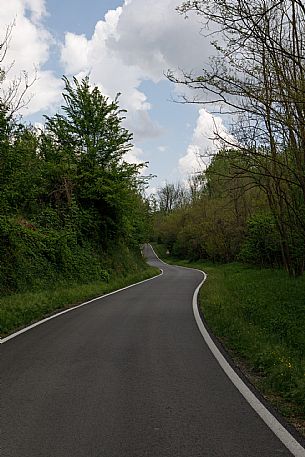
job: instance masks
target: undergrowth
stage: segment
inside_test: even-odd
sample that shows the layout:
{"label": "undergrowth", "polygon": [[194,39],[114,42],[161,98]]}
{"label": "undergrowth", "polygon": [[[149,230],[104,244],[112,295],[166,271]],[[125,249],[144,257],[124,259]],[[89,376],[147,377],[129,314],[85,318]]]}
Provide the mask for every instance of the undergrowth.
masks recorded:
{"label": "undergrowth", "polygon": [[34,291],[28,291],[0,296],[0,334],[2,337],[16,330],[61,310],[90,299],[118,289],[142,280],[155,276],[160,270],[148,266],[143,260],[138,253],[122,247],[113,250],[112,253],[104,256],[103,268],[106,274],[98,279],[92,280],[85,277],[76,281],[66,279],[52,283],[49,287],[40,288],[36,287]]}

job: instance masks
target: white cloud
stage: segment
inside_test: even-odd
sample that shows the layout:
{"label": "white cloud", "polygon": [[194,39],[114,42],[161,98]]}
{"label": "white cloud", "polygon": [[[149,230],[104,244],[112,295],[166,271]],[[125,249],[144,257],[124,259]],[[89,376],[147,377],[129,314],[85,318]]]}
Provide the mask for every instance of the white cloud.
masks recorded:
{"label": "white cloud", "polygon": [[39,19],[45,15],[46,15],[46,11],[45,0],[24,0],[24,7],[30,11],[31,19],[34,22],[39,21]]}
{"label": "white cloud", "polygon": [[177,0],[125,0],[123,6],[108,12],[103,20],[98,21],[92,36],[89,40],[83,35],[67,33],[61,52],[61,61],[67,74],[74,75],[89,74],[92,84],[97,84],[105,94],[113,98],[118,91],[122,93],[120,104],[128,110],[128,116],[126,126],[133,132],[136,142],[162,134],[162,129],[148,116],[151,106],[141,86],[142,82],[148,80],[155,82],[165,79],[164,73],[170,68],[184,67],[188,69],[194,69],[211,51],[209,43],[202,47],[202,37],[199,36],[200,24],[195,21],[187,21],[176,12]]}
{"label": "white cloud", "polygon": [[88,68],[88,41],[85,35],[76,35],[72,33],[67,32],[65,36],[65,44],[62,48],[61,57],[62,64],[63,64],[67,73],[72,74],[76,74]]}
{"label": "white cloud", "polygon": [[145,193],[148,198],[151,197],[155,196],[158,190],[158,188],[154,186],[149,186],[145,189]]}
{"label": "white cloud", "polygon": [[[97,21],[93,35],[89,38],[82,34],[66,33],[64,42],[61,47],[61,62],[68,77],[74,75],[81,77],[89,74],[92,84],[98,85],[104,94],[112,98],[121,91],[120,106],[128,109],[125,126],[133,132],[136,144],[145,139],[159,137],[164,131],[163,126],[158,125],[151,117],[152,102],[148,99],[142,84],[146,81],[158,82],[165,79],[164,73],[169,69],[176,70],[180,68],[197,71],[201,65],[214,52],[208,40],[199,35],[201,25],[196,16],[187,21],[174,10],[179,2],[175,0],[125,0],[123,6],[108,12],[103,19]],[[54,40],[41,21],[47,13],[45,0],[0,0],[5,3],[5,8],[1,8],[0,21],[1,30],[16,18],[9,54],[9,61],[16,60],[8,79],[13,78],[23,70],[27,71],[30,79],[37,72],[38,81],[30,90],[39,94],[33,98],[24,112],[29,115],[41,110],[46,111],[60,105],[62,83],[52,72],[44,70],[44,65],[48,62],[51,47],[55,45]],[[185,155],[179,160],[179,169],[182,176],[201,167],[198,157],[208,149],[214,151],[218,146],[216,140],[211,139],[216,126],[221,132],[225,132],[221,119],[213,117],[201,108],[191,143],[188,147]],[[136,147],[127,155],[127,159],[134,163],[139,163],[142,150]],[[159,146],[159,151],[164,153],[164,146]]]}
{"label": "white cloud", "polygon": [[143,162],[144,161],[140,158],[143,154],[143,152],[141,148],[135,146],[127,152],[124,157],[124,159],[127,163],[134,164],[139,164]]}
{"label": "white cloud", "polygon": [[200,170],[204,169],[204,164],[200,156],[201,149],[198,145],[190,144],[187,149],[186,153],[183,157],[179,159],[179,170],[182,178],[193,174]]}
{"label": "white cloud", "polygon": [[40,131],[44,131],[45,129],[45,125],[43,123],[39,122],[35,122],[33,126],[34,126],[34,128]]}
{"label": "white cloud", "polygon": [[108,47],[108,41],[110,38],[117,39],[117,26],[123,9],[120,7],[115,10],[110,11],[106,14],[105,19],[97,22],[94,33],[91,39],[87,39],[84,35],[77,35],[70,33],[65,34],[65,42],[62,48],[61,55],[61,61],[64,66],[65,72],[69,75],[75,75],[79,77],[89,73],[92,84],[98,85],[105,95],[114,98],[119,91],[122,94],[120,98],[120,106],[128,109],[128,117],[125,125],[134,132],[134,137],[140,140],[144,137],[154,136],[160,133],[157,125],[151,121],[147,113],[150,109],[150,105],[145,94],[139,90],[143,75],[142,71],[138,67],[125,65],[120,58]]}
{"label": "white cloud", "polygon": [[52,72],[48,71],[38,71],[36,75],[36,81],[30,89],[29,94],[31,97],[30,101],[22,110],[22,114],[25,116],[29,116],[41,111],[45,114],[52,114],[58,109],[58,105],[61,98],[62,86],[62,81],[54,76]]}
{"label": "white cloud", "polygon": [[[61,83],[51,71],[42,70],[48,60],[51,46],[55,43],[51,35],[42,24],[41,20],[46,13],[45,0],[11,0],[6,3],[5,8],[1,9],[0,20],[0,29],[5,31],[7,26],[14,24],[9,45],[9,49],[5,60],[3,63],[4,67],[8,72],[2,87],[6,91],[13,80],[19,78],[22,72],[26,72],[28,76],[28,81],[32,81],[37,76],[37,80],[29,90],[26,97],[32,96],[25,110],[21,110],[23,114],[31,114],[43,110],[47,110],[50,106],[59,102],[61,90]],[[21,83],[20,91],[25,87]]]}
{"label": "white cloud", "polygon": [[200,109],[196,126],[193,133],[192,141],[188,147],[185,155],[179,159],[179,169],[182,176],[186,176],[206,168],[210,160],[210,156],[215,153],[226,144],[226,141],[233,143],[234,141],[231,135],[229,134],[220,117],[213,116],[204,109]]}
{"label": "white cloud", "polygon": [[109,37],[108,46],[113,49],[126,65],[134,65],[140,68],[148,77],[156,82],[164,78],[163,72],[169,69],[185,68],[189,70],[198,68],[204,59],[212,53],[212,48],[208,40],[204,41],[199,35],[202,26],[195,16],[192,21],[185,19],[176,12],[177,0],[132,0],[123,7],[117,26],[117,32],[116,37]]}
{"label": "white cloud", "polygon": [[148,112],[143,110],[133,110],[129,109],[125,123],[125,127],[133,133],[133,137],[136,142],[139,142],[146,139],[156,138],[163,134],[163,128],[157,123],[151,120]]}

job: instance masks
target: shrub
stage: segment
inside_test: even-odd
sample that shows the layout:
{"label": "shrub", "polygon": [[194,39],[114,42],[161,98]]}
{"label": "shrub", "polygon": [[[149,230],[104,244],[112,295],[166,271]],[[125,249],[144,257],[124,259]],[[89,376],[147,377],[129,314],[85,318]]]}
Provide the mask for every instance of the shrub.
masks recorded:
{"label": "shrub", "polygon": [[274,217],[270,214],[256,214],[248,220],[248,227],[246,238],[243,244],[239,255],[239,259],[246,262],[263,266],[277,266],[281,264],[281,247],[280,236],[277,229]]}

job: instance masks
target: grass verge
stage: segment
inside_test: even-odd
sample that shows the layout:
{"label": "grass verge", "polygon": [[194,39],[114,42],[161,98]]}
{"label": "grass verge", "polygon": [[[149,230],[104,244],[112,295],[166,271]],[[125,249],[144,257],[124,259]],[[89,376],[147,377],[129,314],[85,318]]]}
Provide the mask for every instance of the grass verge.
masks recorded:
{"label": "grass verge", "polygon": [[201,310],[210,328],[233,358],[235,362],[248,378],[279,411],[305,436],[305,276],[295,279],[289,277],[283,270],[262,269],[238,263],[219,265],[204,261],[196,262],[181,261],[167,256],[163,246],[154,245],[157,254],[167,262],[200,269],[208,273],[208,279],[200,291],[199,301]]}
{"label": "grass verge", "polygon": [[55,313],[83,302],[129,285],[152,277],[158,274],[160,270],[144,265],[141,270],[122,275],[118,275],[111,277],[109,281],[98,281],[82,284],[71,282],[63,282],[49,289],[35,292],[27,292],[0,297],[0,335],[3,337],[15,331],[32,323]]}

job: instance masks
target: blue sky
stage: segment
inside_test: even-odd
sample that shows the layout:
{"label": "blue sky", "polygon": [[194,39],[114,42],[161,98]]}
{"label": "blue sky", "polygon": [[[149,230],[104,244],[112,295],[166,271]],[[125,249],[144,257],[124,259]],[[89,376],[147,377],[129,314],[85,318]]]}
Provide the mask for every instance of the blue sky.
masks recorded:
{"label": "blue sky", "polygon": [[105,14],[111,9],[115,9],[123,4],[121,0],[115,0],[111,1],[99,0],[47,0],[46,4],[49,16],[45,18],[45,22],[54,35],[63,40],[65,32],[71,32],[79,34],[85,33],[89,39],[92,36],[97,20],[104,18]]}
{"label": "blue sky", "polygon": [[20,71],[25,70],[31,75],[35,65],[37,80],[31,89],[33,97],[23,115],[25,120],[31,122],[42,122],[42,115],[55,113],[61,105],[62,75],[81,77],[89,73],[92,84],[98,85],[105,95],[113,98],[118,91],[122,93],[120,101],[122,108],[128,109],[126,125],[133,134],[135,147],[128,157],[129,161],[150,161],[147,172],[158,176],[151,181],[150,191],[154,191],[168,181],[186,180],[189,174],[202,166],[197,155],[215,147],[215,142],[210,141],[216,126],[223,130],[221,118],[214,118],[200,106],[173,103],[172,99],[177,98],[178,88],[168,82],[163,73],[170,69],[199,70],[213,52],[208,40],[199,35],[200,25],[196,17],[186,20],[175,11],[179,0],[89,0],[10,0],[0,11],[0,25],[2,29],[15,18],[15,26],[8,58],[16,62],[8,77],[14,78]]}

